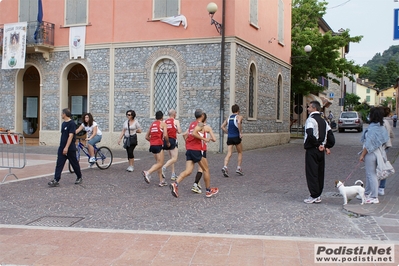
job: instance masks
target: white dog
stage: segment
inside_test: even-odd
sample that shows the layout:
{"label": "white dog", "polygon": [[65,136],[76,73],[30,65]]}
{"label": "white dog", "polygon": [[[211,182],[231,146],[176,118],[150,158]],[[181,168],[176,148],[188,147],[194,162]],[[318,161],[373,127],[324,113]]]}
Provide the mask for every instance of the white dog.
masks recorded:
{"label": "white dog", "polygon": [[[365,190],[363,186],[363,182],[360,180],[358,180],[356,181],[354,186],[350,186],[346,187],[342,182],[337,180],[336,182],[335,180],[335,185],[338,189],[340,193],[343,196],[344,200],[344,204],[342,205],[346,205],[348,197],[351,198],[357,196],[355,195],[359,195],[360,196],[362,201],[361,204],[364,204],[366,200],[365,197]],[[357,184],[360,183],[360,186],[355,184]]]}

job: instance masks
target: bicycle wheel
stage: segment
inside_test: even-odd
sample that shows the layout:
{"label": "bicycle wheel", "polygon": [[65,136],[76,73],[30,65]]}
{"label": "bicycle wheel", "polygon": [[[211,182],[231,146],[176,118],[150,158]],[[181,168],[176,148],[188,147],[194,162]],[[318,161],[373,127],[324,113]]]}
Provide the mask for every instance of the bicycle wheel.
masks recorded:
{"label": "bicycle wheel", "polygon": [[[79,146],[77,146],[76,149],[76,155],[78,163],[80,161],[80,157]],[[71,165],[68,159],[68,168],[70,173],[74,173],[73,167]]]}
{"label": "bicycle wheel", "polygon": [[97,167],[101,169],[102,170],[108,169],[111,165],[113,160],[113,155],[111,151],[108,147],[103,146],[103,147],[98,148],[95,154],[96,162]]}

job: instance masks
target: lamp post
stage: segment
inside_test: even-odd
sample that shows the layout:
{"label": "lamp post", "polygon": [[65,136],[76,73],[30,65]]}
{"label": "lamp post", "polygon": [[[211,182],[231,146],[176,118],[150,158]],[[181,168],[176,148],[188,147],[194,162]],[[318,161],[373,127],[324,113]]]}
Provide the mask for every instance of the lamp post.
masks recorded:
{"label": "lamp post", "polygon": [[[297,98],[297,105],[296,109],[294,106],[294,112],[296,112],[298,116],[297,135],[298,137],[299,133],[299,127],[301,127],[302,126],[301,121],[303,109],[299,104],[300,102],[299,95],[295,94],[294,99],[294,105],[295,103],[295,98]],[[291,63],[293,63],[293,59],[298,58],[308,58],[309,55],[308,54],[312,51],[312,47],[309,45],[305,45],[304,50],[306,54],[305,56],[291,56]],[[303,99],[303,94],[302,97]],[[306,113],[306,110],[305,111]]]}
{"label": "lamp post", "polygon": [[216,12],[218,8],[216,4],[212,2],[207,5],[207,10],[211,19],[211,25],[215,25],[215,27],[219,34],[221,34],[222,39],[221,40],[221,63],[220,86],[220,112],[219,145],[219,153],[223,153],[223,145],[224,133],[221,127],[223,123],[224,119],[224,74],[225,52],[225,0],[222,0],[222,24],[213,19],[213,17]]}

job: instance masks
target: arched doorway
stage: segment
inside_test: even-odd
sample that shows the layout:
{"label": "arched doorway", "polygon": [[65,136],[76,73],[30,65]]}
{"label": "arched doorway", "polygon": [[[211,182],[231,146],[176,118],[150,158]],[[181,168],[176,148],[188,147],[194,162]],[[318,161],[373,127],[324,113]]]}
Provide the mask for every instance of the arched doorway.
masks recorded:
{"label": "arched doorway", "polygon": [[68,106],[71,110],[72,118],[78,126],[82,121],[82,115],[88,110],[87,105],[88,87],[87,76],[87,71],[82,65],[78,64],[71,68],[69,72],[67,77],[68,83]]}
{"label": "arched doorway", "polygon": [[23,76],[23,122],[22,127],[25,138],[39,138],[40,124],[40,76],[38,70],[34,66],[30,66],[25,72]]}

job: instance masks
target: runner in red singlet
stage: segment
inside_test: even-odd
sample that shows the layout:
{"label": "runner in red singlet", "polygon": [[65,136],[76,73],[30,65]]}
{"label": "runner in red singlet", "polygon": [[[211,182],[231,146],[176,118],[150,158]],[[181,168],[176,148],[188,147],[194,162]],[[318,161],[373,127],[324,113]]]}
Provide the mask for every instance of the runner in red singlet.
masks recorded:
{"label": "runner in red singlet", "polygon": [[163,113],[160,111],[156,111],[156,121],[153,122],[150,127],[146,134],[146,140],[150,141],[150,146],[149,151],[153,153],[155,158],[156,162],[149,170],[142,172],[145,182],[150,183],[151,177],[152,172],[158,171],[159,179],[160,180],[159,187],[166,186],[167,184],[163,175],[162,174],[162,167],[164,160],[164,155],[163,148],[164,141],[168,147],[170,146],[169,139],[167,133],[167,128],[166,124],[162,121],[163,119]]}
{"label": "runner in red singlet", "polygon": [[171,192],[173,196],[178,197],[178,184],[182,181],[189,175],[192,173],[195,163],[198,163],[203,170],[204,178],[206,189],[206,197],[211,197],[217,194],[219,190],[218,188],[210,188],[210,176],[208,164],[206,159],[202,155],[202,141],[209,142],[210,138],[205,138],[198,133],[204,128],[202,121],[203,117],[203,113],[201,109],[197,109],[195,112],[195,116],[196,120],[190,124],[186,141],[186,168],[178,177],[175,183],[170,184]]}
{"label": "runner in red singlet", "polygon": [[181,134],[182,130],[181,131],[180,123],[179,121],[175,119],[177,114],[175,110],[171,109],[170,111],[169,109],[169,118],[164,121],[165,122],[167,126],[167,130],[170,144],[170,148],[165,145],[165,143],[163,149],[168,151],[170,158],[165,164],[162,168],[162,172],[163,176],[166,176],[166,171],[167,167],[171,166],[172,173],[171,180],[176,180],[177,176],[175,172],[175,165],[174,165],[178,158],[178,151],[177,134]]}

